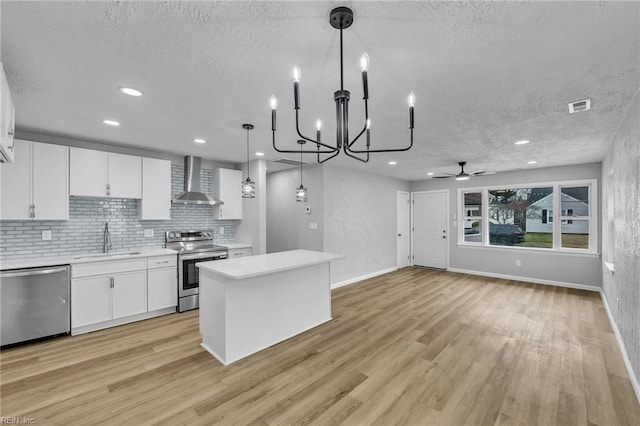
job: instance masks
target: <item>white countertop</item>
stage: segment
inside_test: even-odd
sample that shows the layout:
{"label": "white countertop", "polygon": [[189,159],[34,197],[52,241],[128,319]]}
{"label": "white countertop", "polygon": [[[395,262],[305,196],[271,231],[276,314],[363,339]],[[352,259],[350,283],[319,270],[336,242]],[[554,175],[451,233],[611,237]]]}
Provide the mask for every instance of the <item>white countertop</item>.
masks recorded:
{"label": "white countertop", "polygon": [[252,248],[252,244],[242,243],[216,243],[216,245],[227,248],[228,249],[237,249]]}
{"label": "white countertop", "polygon": [[[4,270],[48,266],[56,265],[77,264],[91,262],[109,261],[147,257],[153,257],[167,255],[177,255],[176,251],[164,248],[158,248],[150,247],[148,248],[133,249],[125,251],[117,251],[106,254],[98,253],[79,254],[71,255],[48,257],[41,257],[14,259],[4,260],[0,261],[0,269]],[[133,252],[137,254],[128,254]]]}
{"label": "white countertop", "polygon": [[223,276],[232,279],[243,279],[278,272],[324,263],[343,258],[344,256],[336,254],[305,250],[294,250],[289,251],[243,257],[238,258],[197,263],[196,266],[200,268]]}

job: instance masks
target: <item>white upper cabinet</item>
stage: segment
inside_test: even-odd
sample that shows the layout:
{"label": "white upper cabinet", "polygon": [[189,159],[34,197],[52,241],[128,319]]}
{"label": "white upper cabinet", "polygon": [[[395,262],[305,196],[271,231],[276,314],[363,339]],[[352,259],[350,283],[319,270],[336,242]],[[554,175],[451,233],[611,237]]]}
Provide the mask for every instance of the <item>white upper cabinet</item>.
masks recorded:
{"label": "white upper cabinet", "polygon": [[70,147],[70,196],[129,198],[141,199],[141,157]]}
{"label": "white upper cabinet", "polygon": [[241,191],[242,171],[238,170],[226,169],[219,168],[214,171],[214,198],[221,200],[225,204],[218,206],[214,206],[214,219],[229,220],[238,219],[242,219],[243,214],[242,209],[242,196]]}
{"label": "white upper cabinet", "polygon": [[108,172],[108,154],[107,152],[70,147],[70,196],[107,196]]}
{"label": "white upper cabinet", "polygon": [[2,64],[0,62],[0,149],[0,161],[10,163],[14,161],[14,145],[15,123],[15,109],[8,83]]}
{"label": "white upper cabinet", "polygon": [[140,199],[142,194],[141,185],[141,165],[142,167],[141,157],[113,153],[109,153],[108,158],[108,172],[111,197],[122,198],[129,198]]}
{"label": "white upper cabinet", "polygon": [[140,202],[139,215],[141,220],[170,220],[171,206],[171,162],[165,160],[146,158],[142,157],[142,198]]}
{"label": "white upper cabinet", "polygon": [[68,147],[63,146],[16,140],[15,145],[15,162],[0,165],[1,195],[1,204],[0,219],[5,220],[68,220],[68,188],[69,184]]}

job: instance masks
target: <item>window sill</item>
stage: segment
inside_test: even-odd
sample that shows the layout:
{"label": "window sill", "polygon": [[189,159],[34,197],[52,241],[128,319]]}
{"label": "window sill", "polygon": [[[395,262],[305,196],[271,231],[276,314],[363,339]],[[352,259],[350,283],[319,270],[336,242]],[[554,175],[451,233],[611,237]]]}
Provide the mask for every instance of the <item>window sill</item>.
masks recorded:
{"label": "window sill", "polygon": [[515,251],[530,252],[539,254],[562,255],[582,257],[593,258],[600,258],[600,253],[594,252],[583,252],[568,250],[549,249],[529,247],[505,246],[473,244],[462,244],[458,243],[456,248],[469,249],[496,250],[499,251]]}

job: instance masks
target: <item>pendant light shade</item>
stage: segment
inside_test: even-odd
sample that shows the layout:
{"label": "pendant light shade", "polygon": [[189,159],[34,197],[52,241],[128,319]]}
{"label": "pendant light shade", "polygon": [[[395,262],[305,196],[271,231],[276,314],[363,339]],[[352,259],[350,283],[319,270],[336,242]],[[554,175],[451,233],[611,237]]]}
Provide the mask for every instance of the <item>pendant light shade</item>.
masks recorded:
{"label": "pendant light shade", "polygon": [[302,146],[307,142],[304,140],[298,140],[297,143],[300,144],[300,186],[296,190],[296,202],[307,202],[308,189],[303,186],[302,175],[302,167],[303,163],[302,158]]}
{"label": "pendant light shade", "polygon": [[247,180],[243,181],[242,184],[242,197],[245,198],[255,198],[255,182],[251,181],[248,177]]}
{"label": "pendant light shade", "polygon": [[255,127],[251,124],[243,124],[242,126],[247,132],[247,176],[246,180],[242,181],[242,198],[255,198],[255,183],[250,179],[249,172],[249,131]]}
{"label": "pendant light shade", "polygon": [[296,190],[296,201],[299,202],[307,202],[307,196],[308,190],[301,184]]}

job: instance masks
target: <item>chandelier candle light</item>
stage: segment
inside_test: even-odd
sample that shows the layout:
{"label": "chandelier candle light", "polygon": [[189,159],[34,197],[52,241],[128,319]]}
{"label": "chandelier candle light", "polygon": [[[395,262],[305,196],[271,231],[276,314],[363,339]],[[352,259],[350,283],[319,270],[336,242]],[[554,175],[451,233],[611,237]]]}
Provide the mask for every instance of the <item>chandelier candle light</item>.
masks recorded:
{"label": "chandelier candle light", "polygon": [[[296,202],[307,202],[308,189],[303,186],[302,170],[303,164],[302,157],[303,153],[302,148],[306,141],[303,139],[297,141],[298,144],[300,144],[300,186],[296,190]],[[320,123],[319,119],[317,123]],[[320,131],[318,129],[318,134]]]}
{"label": "chandelier candle light", "polygon": [[[377,153],[407,151],[413,146],[414,115],[415,95],[411,92],[408,98],[409,112],[410,145],[404,148],[390,149],[370,149],[370,131],[371,123],[368,112],[368,78],[369,56],[365,53],[361,56],[360,61],[362,76],[365,118],[363,128],[351,142],[349,140],[348,105],[351,93],[344,89],[343,66],[343,29],[349,28],[353,22],[353,11],[346,7],[339,7],[332,10],[329,19],[331,26],[340,30],[340,89],[334,93],[336,108],[337,134],[335,147],[321,142],[321,131],[322,123],[319,119],[316,124],[316,140],[301,135],[299,125],[300,95],[300,80],[301,72],[297,65],[294,69],[294,104],[297,135],[304,140],[316,145],[317,151],[309,150],[303,151],[301,146],[301,153],[317,154],[317,163],[322,163],[338,155],[342,149],[347,156],[363,162],[369,162],[369,153]],[[272,133],[273,147],[277,152],[286,153],[296,153],[299,151],[280,149],[276,146],[276,112],[278,104],[278,100],[274,94],[270,101],[272,112]],[[366,138],[365,149],[357,149],[353,146],[366,131]],[[330,154],[329,156],[321,159],[321,154]]]}
{"label": "chandelier candle light", "polygon": [[250,179],[249,174],[249,131],[255,127],[251,124],[243,124],[242,127],[247,130],[247,179],[244,181],[242,181],[242,198],[255,198],[255,183]]}

